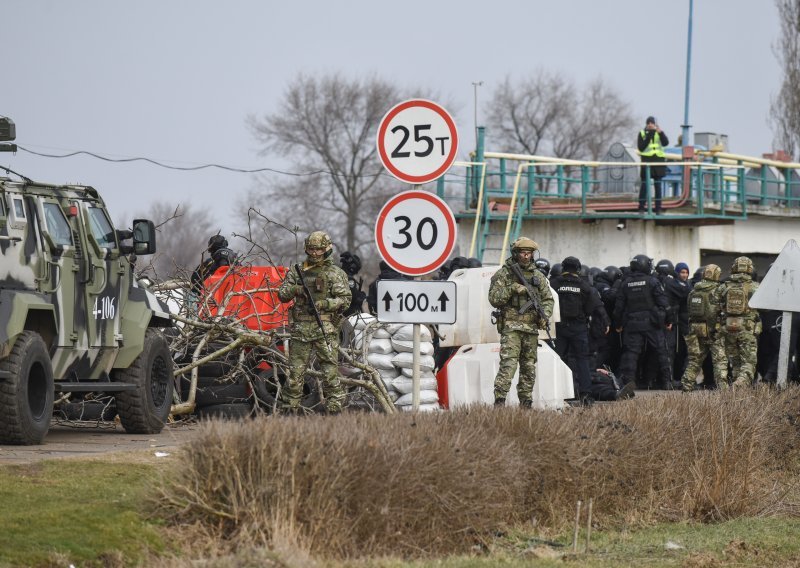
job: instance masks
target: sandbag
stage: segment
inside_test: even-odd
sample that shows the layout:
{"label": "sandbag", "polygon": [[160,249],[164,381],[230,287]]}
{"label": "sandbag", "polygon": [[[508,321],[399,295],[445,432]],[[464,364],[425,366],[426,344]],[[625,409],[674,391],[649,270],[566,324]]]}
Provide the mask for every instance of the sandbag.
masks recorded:
{"label": "sandbag", "polygon": [[373,338],[368,345],[368,353],[374,353],[387,354],[396,351],[394,348],[390,339],[380,338],[377,339]]}
{"label": "sandbag", "polygon": [[[392,384],[395,390],[405,395],[412,392],[413,388],[413,380],[414,379],[402,376],[393,380]],[[435,377],[428,377],[424,378],[420,378],[420,391],[438,391],[438,384]]]}
{"label": "sandbag", "polygon": [[[395,330],[392,334],[393,339],[404,341],[413,341],[413,324],[396,324],[402,326]],[[420,342],[432,342],[432,336],[430,331],[426,325],[420,325]]]}
{"label": "sandbag", "polygon": [[384,381],[388,380],[392,380],[400,376],[400,370],[393,366],[391,369],[386,369],[378,368],[376,369],[381,377]]}
{"label": "sandbag", "polygon": [[[397,368],[413,368],[413,354],[409,352],[404,352],[396,354],[391,360]],[[419,365],[420,371],[426,370],[431,371],[435,368],[435,363],[434,358],[430,355],[426,355],[419,358]]]}
{"label": "sandbag", "polygon": [[377,369],[384,369],[391,370],[395,368],[393,363],[393,359],[394,355],[392,354],[369,353],[367,357],[367,363],[373,367]]}
{"label": "sandbag", "polygon": [[[413,341],[400,340],[396,339],[396,335],[391,338],[391,344],[394,351],[401,352],[413,352]],[[432,355],[434,351],[434,348],[432,343],[428,341],[421,341],[420,346],[420,355]]]}
{"label": "sandbag", "polygon": [[[434,372],[431,370],[424,370],[420,369],[420,378],[436,378]],[[399,370],[401,375],[405,377],[413,377],[413,368],[403,368]]]}
{"label": "sandbag", "polygon": [[[439,403],[435,403],[425,404],[420,404],[418,408],[420,412],[430,412],[437,411],[441,409]],[[413,405],[405,405],[403,406],[399,406],[398,408],[405,412],[409,412],[413,411]]]}
{"label": "sandbag", "polygon": [[[437,391],[433,390],[422,390],[420,393],[420,397],[419,401],[420,405],[434,403],[438,403],[439,399]],[[398,398],[395,402],[395,406],[404,406],[413,404],[413,393],[408,393]]]}
{"label": "sandbag", "polygon": [[362,330],[369,324],[377,320],[376,318],[370,314],[366,313],[360,314],[354,314],[348,318],[348,322],[352,325],[355,330]]}

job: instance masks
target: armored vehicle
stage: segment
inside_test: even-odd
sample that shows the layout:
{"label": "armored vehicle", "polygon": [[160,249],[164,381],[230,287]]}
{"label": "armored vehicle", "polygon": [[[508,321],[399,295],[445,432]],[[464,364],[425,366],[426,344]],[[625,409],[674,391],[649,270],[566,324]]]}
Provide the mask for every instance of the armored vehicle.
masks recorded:
{"label": "armored vehicle", "polygon": [[[49,430],[55,401],[97,392],[113,396],[121,425],[130,433],[156,433],[162,429],[170,411],[173,393],[173,364],[168,345],[158,328],[171,325],[167,309],[134,275],[136,256],[155,253],[155,226],[150,220],[134,220],[132,230],[115,230],[102,198],[91,186],[40,184],[16,173],[20,180],[0,176],[0,444],[40,444]],[[0,140],[14,140],[14,122],[0,117]]]}

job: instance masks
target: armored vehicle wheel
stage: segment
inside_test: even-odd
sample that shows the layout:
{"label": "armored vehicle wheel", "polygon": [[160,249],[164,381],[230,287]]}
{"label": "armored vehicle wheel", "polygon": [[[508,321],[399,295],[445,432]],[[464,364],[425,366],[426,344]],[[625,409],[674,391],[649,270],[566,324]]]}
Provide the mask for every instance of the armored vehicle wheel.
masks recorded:
{"label": "armored vehicle wheel", "polygon": [[145,336],[143,350],[128,369],[114,371],[113,379],[118,382],[133,383],[138,387],[134,390],[121,392],[116,395],[117,413],[126,432],[145,434],[157,433],[162,430],[170,410],[174,386],[173,375],[173,363],[167,343],[163,336],[154,329],[147,329]]}
{"label": "armored vehicle wheel", "polygon": [[29,445],[40,444],[48,432],[53,411],[54,397],[54,381],[51,363],[45,343],[39,335],[32,331],[25,331],[18,337],[9,356],[0,362],[0,431],[0,442],[19,445]]}

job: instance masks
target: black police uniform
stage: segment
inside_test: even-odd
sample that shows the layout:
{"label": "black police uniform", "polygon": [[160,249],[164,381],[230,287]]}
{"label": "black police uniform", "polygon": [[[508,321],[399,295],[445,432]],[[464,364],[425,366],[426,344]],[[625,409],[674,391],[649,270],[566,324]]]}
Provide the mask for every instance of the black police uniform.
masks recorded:
{"label": "black police uniform", "polygon": [[589,316],[597,310],[603,310],[599,297],[589,284],[576,274],[569,272],[565,272],[554,279],[552,285],[559,297],[560,321],[556,325],[555,351],[572,369],[577,388],[576,396],[586,396],[591,390],[589,339],[589,331],[588,326]]}
{"label": "black police uniform", "polygon": [[644,348],[648,346],[654,350],[658,359],[660,380],[663,386],[669,388],[672,384],[672,374],[663,326],[673,323],[668,300],[662,285],[655,276],[633,268],[630,274],[623,281],[618,292],[613,318],[617,326],[622,326],[622,336],[623,350],[620,363],[620,373],[622,380],[626,383],[635,381],[638,359]]}

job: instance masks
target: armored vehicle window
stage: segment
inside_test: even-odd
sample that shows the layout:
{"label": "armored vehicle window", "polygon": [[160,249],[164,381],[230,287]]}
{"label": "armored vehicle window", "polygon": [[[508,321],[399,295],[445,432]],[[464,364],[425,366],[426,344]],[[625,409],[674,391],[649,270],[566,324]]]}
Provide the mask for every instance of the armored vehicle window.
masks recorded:
{"label": "armored vehicle window", "polygon": [[24,219],[26,218],[23,200],[20,198],[14,198],[13,200],[15,216],[19,219]]}
{"label": "armored vehicle window", "polygon": [[58,245],[67,246],[72,245],[72,238],[69,225],[59,205],[55,203],[44,202],[43,205],[45,220],[47,230],[54,242]]}
{"label": "armored vehicle window", "polygon": [[114,231],[103,210],[96,207],[90,207],[88,210],[92,235],[93,235],[100,247],[107,248],[116,248],[116,244]]}

